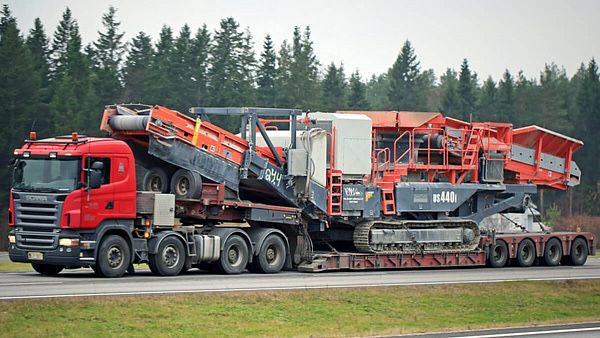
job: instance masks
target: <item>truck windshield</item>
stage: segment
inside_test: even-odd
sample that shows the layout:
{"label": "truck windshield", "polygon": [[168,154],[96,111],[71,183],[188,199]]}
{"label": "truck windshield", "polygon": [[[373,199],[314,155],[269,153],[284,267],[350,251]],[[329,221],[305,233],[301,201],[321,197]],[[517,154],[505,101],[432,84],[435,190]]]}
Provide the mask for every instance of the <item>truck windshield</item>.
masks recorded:
{"label": "truck windshield", "polygon": [[13,180],[13,187],[15,190],[26,191],[49,192],[67,192],[75,189],[79,186],[81,167],[79,159],[47,159],[21,158],[16,160],[14,167]]}

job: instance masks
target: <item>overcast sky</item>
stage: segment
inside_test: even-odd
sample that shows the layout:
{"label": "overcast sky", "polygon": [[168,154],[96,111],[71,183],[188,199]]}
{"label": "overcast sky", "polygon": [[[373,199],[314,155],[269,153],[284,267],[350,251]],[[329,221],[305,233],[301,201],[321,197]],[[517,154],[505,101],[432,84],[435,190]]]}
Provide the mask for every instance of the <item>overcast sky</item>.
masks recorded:
{"label": "overcast sky", "polygon": [[348,74],[358,68],[363,76],[385,72],[393,63],[405,39],[411,40],[423,69],[434,68],[437,77],[448,67],[458,69],[463,58],[467,58],[481,80],[491,74],[497,80],[506,68],[515,73],[522,69],[527,77],[538,77],[545,63],[553,62],[566,68],[569,75],[573,74],[581,63],[600,56],[600,1],[513,1],[456,1],[356,1],[352,0],[332,1],[301,0],[297,1],[270,0],[260,1],[206,1],[202,0],[174,1],[42,0],[13,0],[7,1],[22,31],[29,31],[35,17],[40,17],[51,36],[66,6],[70,7],[79,24],[84,43],[95,40],[101,25],[101,16],[111,4],[118,8],[118,17],[128,40],[142,30],[156,39],[163,23],[169,25],[177,32],[185,22],[195,30],[205,22],[211,31],[217,29],[221,18],[233,16],[243,28],[248,26],[254,36],[255,50],[259,54],[265,34],[271,34],[278,47],[285,38],[289,40],[294,26],[311,26],[316,56],[324,64],[343,62]]}

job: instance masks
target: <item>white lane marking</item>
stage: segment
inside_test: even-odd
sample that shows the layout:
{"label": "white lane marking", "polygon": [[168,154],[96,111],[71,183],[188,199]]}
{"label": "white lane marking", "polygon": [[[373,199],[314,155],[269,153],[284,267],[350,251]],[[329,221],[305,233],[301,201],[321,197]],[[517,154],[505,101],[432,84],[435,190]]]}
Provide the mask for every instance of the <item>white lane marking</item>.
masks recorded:
{"label": "white lane marking", "polygon": [[488,280],[466,281],[419,282],[409,283],[395,283],[363,284],[330,285],[326,284],[320,285],[311,285],[284,287],[264,287],[232,288],[200,289],[174,290],[150,291],[128,291],[118,292],[96,293],[64,294],[42,295],[12,296],[0,296],[0,300],[40,299],[47,298],[61,298],[84,297],[113,296],[150,295],[165,294],[195,293],[238,292],[261,291],[309,290],[312,289],[334,289],[355,288],[378,287],[405,286],[421,286],[438,285],[461,284],[495,283],[504,282],[529,281],[545,281],[564,280],[587,279],[600,279],[600,277],[584,277],[562,278],[558,277],[544,279],[540,278],[536,279],[510,279]]}
{"label": "white lane marking", "polygon": [[1,283],[0,286],[11,286],[30,285],[39,285],[58,284],[63,284],[64,282],[53,281],[50,281],[46,282],[23,282],[5,283]]}
{"label": "white lane marking", "polygon": [[565,333],[582,332],[596,331],[600,331],[600,327],[590,327],[588,328],[584,328],[562,329],[551,330],[539,331],[532,331],[522,332],[508,333],[490,334],[484,335],[462,336],[449,336],[449,338],[486,338],[509,337],[530,336],[534,335],[557,334]]}

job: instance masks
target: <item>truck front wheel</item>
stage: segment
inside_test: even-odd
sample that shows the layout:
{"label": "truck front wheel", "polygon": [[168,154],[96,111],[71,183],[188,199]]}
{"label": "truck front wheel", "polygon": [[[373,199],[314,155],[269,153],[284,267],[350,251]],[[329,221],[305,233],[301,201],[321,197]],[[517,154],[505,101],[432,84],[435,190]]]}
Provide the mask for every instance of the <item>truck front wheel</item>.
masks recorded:
{"label": "truck front wheel", "polygon": [[149,267],[154,274],[164,276],[174,276],[179,274],[184,266],[185,262],[185,248],[181,241],[175,237],[169,236],[162,240],[158,247],[156,254],[151,254],[149,257]]}
{"label": "truck front wheel", "polygon": [[231,235],[226,241],[222,250],[220,259],[216,262],[216,266],[219,271],[225,274],[239,274],[245,269],[249,259],[249,251],[246,243],[239,235]]}
{"label": "truck front wheel", "polygon": [[32,263],[31,265],[35,271],[43,275],[50,276],[54,276],[60,273],[64,268],[63,266],[42,264]]}
{"label": "truck front wheel", "polygon": [[123,237],[116,235],[108,235],[102,242],[99,248],[98,254],[97,265],[94,267],[94,271],[100,276],[110,278],[123,276],[130,264],[131,258],[131,252],[128,244]]}

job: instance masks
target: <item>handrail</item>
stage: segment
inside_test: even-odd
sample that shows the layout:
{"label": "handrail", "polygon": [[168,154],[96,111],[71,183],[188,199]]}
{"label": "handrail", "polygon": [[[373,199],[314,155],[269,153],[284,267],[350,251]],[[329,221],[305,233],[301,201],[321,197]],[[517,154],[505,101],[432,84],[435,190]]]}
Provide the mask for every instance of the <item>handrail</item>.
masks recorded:
{"label": "handrail", "polygon": [[[404,157],[408,151],[410,151],[411,146],[410,145],[411,137],[411,133],[407,130],[406,130],[395,140],[393,145],[394,153],[394,158],[393,167],[395,170],[395,167],[398,161]],[[401,155],[399,159],[396,155],[397,148],[397,144],[400,139],[404,138],[404,137],[408,132],[409,138],[409,145],[407,150],[402,154]]]}

